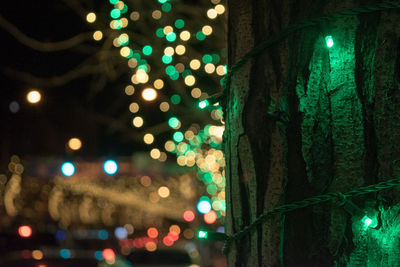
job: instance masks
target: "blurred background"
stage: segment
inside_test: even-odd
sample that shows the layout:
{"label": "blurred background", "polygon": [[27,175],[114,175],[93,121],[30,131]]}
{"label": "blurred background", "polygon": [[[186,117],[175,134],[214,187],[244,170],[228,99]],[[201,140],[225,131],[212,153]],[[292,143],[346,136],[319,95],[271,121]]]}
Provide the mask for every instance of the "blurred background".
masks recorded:
{"label": "blurred background", "polygon": [[36,1],[4,2],[0,14],[0,30],[2,37],[2,48],[0,52],[0,126],[0,266],[192,266],[226,266],[221,242],[201,241],[196,236],[201,229],[224,232],[225,202],[225,161],[221,146],[224,128],[222,109],[219,103],[222,79],[226,72],[226,19],[225,2],[218,0],[64,0],[56,1]]}

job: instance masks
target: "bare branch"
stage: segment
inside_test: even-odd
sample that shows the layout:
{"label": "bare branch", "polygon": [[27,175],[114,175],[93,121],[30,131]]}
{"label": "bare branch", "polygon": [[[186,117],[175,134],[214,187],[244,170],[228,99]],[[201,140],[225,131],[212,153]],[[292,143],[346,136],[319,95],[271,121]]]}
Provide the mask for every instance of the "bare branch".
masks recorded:
{"label": "bare branch", "polygon": [[24,45],[38,51],[45,52],[51,52],[65,50],[73,47],[79,44],[92,39],[92,33],[88,32],[79,34],[69,39],[63,41],[53,42],[42,42],[32,38],[28,36],[7,20],[0,14],[0,28],[11,34],[17,40]]}

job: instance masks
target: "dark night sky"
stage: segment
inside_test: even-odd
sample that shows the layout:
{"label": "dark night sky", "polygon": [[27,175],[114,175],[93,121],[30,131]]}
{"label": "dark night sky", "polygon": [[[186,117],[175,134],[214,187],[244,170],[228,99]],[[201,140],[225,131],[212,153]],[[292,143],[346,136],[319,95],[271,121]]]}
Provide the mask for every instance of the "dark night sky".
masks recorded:
{"label": "dark night sky", "polygon": [[[127,111],[130,99],[121,98],[124,84],[126,80],[108,83],[105,89],[91,98],[89,86],[95,77],[87,77],[76,80],[60,87],[46,88],[39,88],[43,94],[41,103],[34,105],[27,103],[25,96],[29,89],[36,86],[4,74],[4,68],[11,68],[30,73],[40,77],[49,77],[62,74],[80,63],[83,59],[81,54],[70,51],[66,51],[45,53],[36,51],[21,44],[7,32],[1,29],[2,48],[0,54],[1,62],[0,85],[1,91],[0,106],[1,140],[0,144],[1,148],[0,160],[7,160],[11,154],[17,154],[21,156],[39,155],[44,156],[65,156],[65,145],[69,138],[77,135],[83,142],[83,147],[77,154],[83,156],[90,157],[114,155],[128,155],[137,150],[145,150],[142,144],[133,142],[120,135],[95,122],[91,116],[81,110],[88,110],[93,114],[105,113],[109,117],[116,117]],[[79,33],[93,30],[81,17],[61,1],[48,1],[27,1],[2,3],[0,14],[15,25],[27,35],[37,40],[50,42],[59,41],[69,38]],[[17,101],[21,107],[18,113],[12,113],[8,107],[12,101]],[[100,45],[92,40],[87,43],[94,47]],[[129,129],[129,117],[125,124]]]}

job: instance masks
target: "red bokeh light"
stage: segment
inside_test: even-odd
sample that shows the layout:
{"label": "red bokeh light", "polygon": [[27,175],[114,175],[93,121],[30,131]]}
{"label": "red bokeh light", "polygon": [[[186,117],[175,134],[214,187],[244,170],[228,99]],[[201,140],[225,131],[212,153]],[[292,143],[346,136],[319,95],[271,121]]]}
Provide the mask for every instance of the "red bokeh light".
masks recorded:
{"label": "red bokeh light", "polygon": [[204,220],[207,224],[211,224],[215,223],[215,222],[217,218],[217,213],[216,215],[215,211],[211,210],[211,211],[205,214],[204,215]]}
{"label": "red bokeh light", "polygon": [[32,234],[32,230],[30,226],[25,225],[18,227],[18,234],[22,237],[27,238],[31,236]]}
{"label": "red bokeh light", "polygon": [[169,232],[168,234],[168,238],[169,236],[173,241],[177,241],[179,238],[179,234],[178,234],[175,232]]}
{"label": "red bokeh light", "polygon": [[174,242],[174,240],[169,236],[165,236],[163,239],[163,241],[164,245],[168,246],[172,246]]}
{"label": "red bokeh light", "polygon": [[102,253],[103,254],[103,258],[106,260],[114,260],[115,258],[115,254],[113,250],[109,248],[105,249],[104,249]]}
{"label": "red bokeh light", "polygon": [[190,210],[186,210],[183,214],[183,216],[184,220],[188,222],[192,222],[195,218],[195,216],[194,212]]}
{"label": "red bokeh light", "polygon": [[147,235],[151,238],[156,238],[158,235],[158,230],[156,228],[152,227],[150,227],[147,231]]}

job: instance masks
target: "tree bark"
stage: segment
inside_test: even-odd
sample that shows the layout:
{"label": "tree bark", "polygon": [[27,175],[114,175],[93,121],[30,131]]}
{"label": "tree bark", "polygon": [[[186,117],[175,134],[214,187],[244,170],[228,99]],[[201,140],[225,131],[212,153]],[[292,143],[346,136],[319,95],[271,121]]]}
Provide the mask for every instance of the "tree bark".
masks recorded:
{"label": "tree bark", "polygon": [[[227,163],[227,212],[226,225],[227,233],[232,235],[255,220],[262,213],[280,205],[331,192],[345,192],[360,186],[400,177],[400,56],[400,11],[396,9],[350,16],[324,24],[299,30],[246,63],[233,76],[226,95],[225,114],[226,127],[224,138]],[[399,189],[394,189],[355,198],[354,202],[365,214],[351,214],[334,203],[322,204],[273,217],[234,245],[228,255],[229,266],[400,266],[399,238],[400,226]],[[229,15],[228,36],[229,66],[233,65],[256,45],[298,21],[364,5],[375,5],[379,1],[356,1],[230,0],[228,4]],[[365,229],[360,219],[366,214],[378,220],[378,227]],[[328,35],[333,36],[334,46],[327,49],[324,38]]]}

